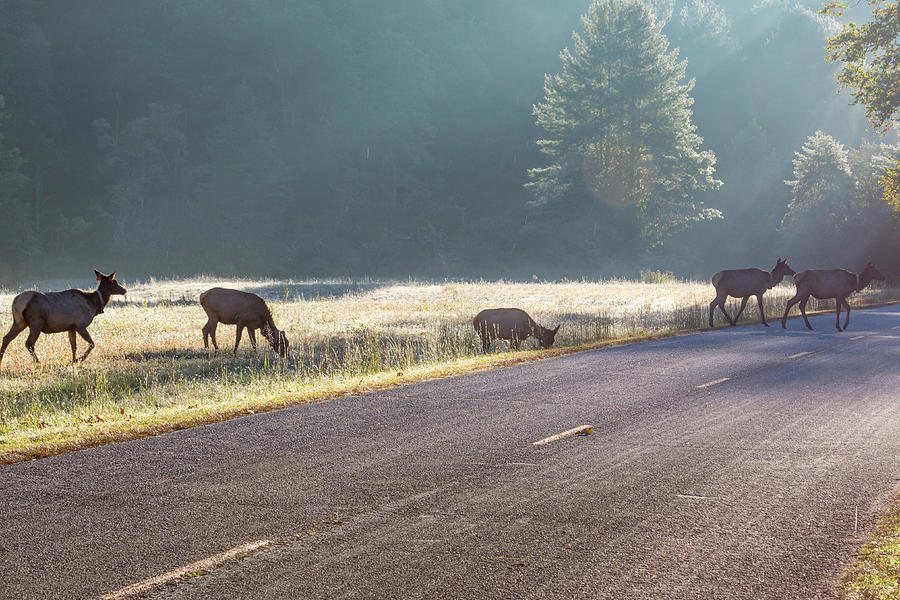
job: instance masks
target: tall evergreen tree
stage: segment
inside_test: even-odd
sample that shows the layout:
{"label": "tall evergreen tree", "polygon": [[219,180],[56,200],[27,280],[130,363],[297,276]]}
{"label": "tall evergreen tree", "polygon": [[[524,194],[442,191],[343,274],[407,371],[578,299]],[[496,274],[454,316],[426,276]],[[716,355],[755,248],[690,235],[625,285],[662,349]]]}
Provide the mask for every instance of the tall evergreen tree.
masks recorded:
{"label": "tall evergreen tree", "polygon": [[630,223],[633,237],[640,236],[644,247],[656,245],[673,233],[700,219],[720,217],[719,211],[703,208],[691,198],[697,191],[715,188],[721,183],[714,178],[715,154],[699,150],[703,139],[696,134],[691,112],[693,81],[685,81],[686,61],[678,61],[678,50],[668,51],[669,44],[651,9],[640,0],[595,0],[582,18],[583,34],[573,33],[574,50],[562,50],[562,73],[545,76],[545,98],[533,110],[538,125],[547,133],[537,144],[549,160],[548,166],[529,170],[530,188],[538,205],[556,205],[562,210],[572,210],[593,222],[593,231],[603,238]]}
{"label": "tall evergreen tree", "polygon": [[794,160],[794,179],[784,182],[792,188],[793,198],[783,219],[781,229],[789,239],[792,247],[792,255],[802,256],[808,261],[816,258],[830,262],[839,258],[853,240],[848,239],[854,220],[860,212],[853,174],[850,167],[849,154],[843,145],[830,135],[819,131],[810,136]]}

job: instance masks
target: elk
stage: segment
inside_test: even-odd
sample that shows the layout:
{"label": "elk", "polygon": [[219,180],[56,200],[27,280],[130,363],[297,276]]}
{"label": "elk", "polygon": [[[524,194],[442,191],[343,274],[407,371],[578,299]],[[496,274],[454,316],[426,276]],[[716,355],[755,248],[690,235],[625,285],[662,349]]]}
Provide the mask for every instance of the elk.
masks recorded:
{"label": "elk", "polygon": [[[839,332],[847,328],[850,316],[850,306],[846,298],[852,293],[861,291],[873,280],[883,281],[885,277],[877,269],[873,263],[868,262],[864,270],[857,274],[844,269],[822,270],[805,270],[795,274],[796,293],[787,303],[781,323],[783,328],[786,328],[786,321],[788,313],[792,306],[799,303],[800,311],[807,328],[813,330],[806,315],[805,307],[811,295],[818,299],[827,299],[834,298],[836,305],[836,327]],[[843,329],[840,325],[840,317],[843,304],[847,312]]]}
{"label": "elk", "polygon": [[[716,306],[720,308],[730,325],[734,326],[747,305],[750,296],[755,295],[757,299],[763,325],[768,327],[765,316],[763,301],[763,295],[766,290],[770,289],[782,281],[785,275],[794,275],[795,271],[789,267],[785,260],[778,258],[775,266],[771,272],[756,268],[718,271],[712,278],[712,283],[716,290],[716,296],[709,306],[709,326],[714,328],[713,317]],[[743,298],[739,311],[733,320],[728,314],[724,306],[725,302],[729,296]]]}
{"label": "elk", "polygon": [[487,352],[494,339],[508,340],[514,349],[519,349],[520,342],[531,336],[535,336],[541,348],[550,348],[554,342],[559,325],[554,329],[547,329],[538,324],[523,310],[516,308],[497,308],[483,310],[476,315],[473,320],[473,325],[476,331],[481,337],[483,352]]}
{"label": "elk", "polygon": [[274,350],[282,359],[288,352],[288,341],[284,332],[277,329],[268,307],[263,299],[255,294],[232,289],[220,288],[212,288],[200,294],[200,302],[208,317],[208,322],[202,328],[204,347],[208,348],[209,337],[215,349],[219,350],[214,336],[219,322],[237,326],[234,348],[235,356],[242,336],[243,328],[247,328],[253,350],[257,348],[255,333],[258,328]]}
{"label": "elk", "polygon": [[44,293],[31,290],[20,293],[13,299],[12,306],[13,323],[9,331],[3,338],[0,348],[0,362],[9,343],[27,327],[30,331],[25,344],[35,363],[40,362],[35,352],[35,343],[41,333],[51,334],[67,331],[72,352],[72,360],[76,363],[76,332],[88,343],[88,347],[80,359],[84,361],[95,345],[87,329],[96,315],[103,312],[112,295],[126,295],[126,289],[115,280],[116,272],[106,275],[94,269],[99,286],[94,293],[73,288],[65,291]]}

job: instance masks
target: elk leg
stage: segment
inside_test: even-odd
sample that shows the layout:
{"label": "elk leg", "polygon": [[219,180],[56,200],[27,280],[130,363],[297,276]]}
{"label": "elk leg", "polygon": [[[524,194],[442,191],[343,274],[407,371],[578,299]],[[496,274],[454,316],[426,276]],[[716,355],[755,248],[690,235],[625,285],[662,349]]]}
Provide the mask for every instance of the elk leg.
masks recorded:
{"label": "elk leg", "polygon": [[[88,343],[88,347],[82,356],[81,355],[80,361],[85,361],[90,352],[94,349],[95,345],[90,335],[85,327],[80,327],[76,329],[76,330],[79,335]],[[74,339],[74,336],[71,337]]]}
{"label": "elk leg", "polygon": [[806,325],[809,330],[813,330],[808,320],[805,309],[806,305],[808,301],[809,297],[808,296],[799,302],[800,311]]}
{"label": "elk leg", "polygon": [[35,345],[43,326],[29,326],[29,335],[24,345],[31,355],[35,364],[40,362],[35,352]]}
{"label": "elk leg", "polygon": [[763,294],[761,293],[756,296],[758,301],[759,309],[763,325],[767,327],[769,326],[766,320],[765,316],[765,312],[763,302]]}
{"label": "elk leg", "polygon": [[76,332],[73,330],[69,330],[68,333],[69,342],[71,347],[72,355],[72,362],[75,363],[76,361],[76,351],[77,347],[76,340]]}
{"label": "elk leg", "polygon": [[204,344],[204,348],[208,348],[208,338],[211,338],[213,346],[216,350],[218,349],[217,344],[215,338],[215,333],[218,321],[212,318],[209,318],[207,324],[202,328]]}
{"label": "elk leg", "polygon": [[781,322],[782,328],[786,328],[786,320],[791,307],[801,301],[799,295],[795,295],[795,296],[788,300],[783,317]]}
{"label": "elk leg", "polygon": [[734,318],[731,324],[734,326],[740,317],[746,306],[749,300],[749,296],[742,297],[742,302],[738,312]]}
{"label": "elk leg", "polygon": [[733,324],[731,317],[729,316],[724,307],[724,304],[727,299],[727,294],[723,295],[718,295],[710,304],[709,327],[714,328],[713,319],[715,308],[717,305],[720,308],[726,319],[730,324]]}
{"label": "elk leg", "polygon": [[727,299],[726,295],[719,303],[719,307],[721,311],[730,325],[734,325],[736,323],[732,319],[727,312],[725,308],[725,303]]}
{"label": "elk leg", "polygon": [[255,334],[255,329],[251,328],[248,327],[247,329],[251,343],[252,348],[254,352],[257,350],[257,346]]}
{"label": "elk leg", "polygon": [[238,348],[241,338],[243,330],[245,326],[243,323],[237,323],[236,334],[234,349],[233,353],[236,356]]}
{"label": "elk leg", "polygon": [[846,308],[847,312],[846,319],[844,325],[844,329],[846,330],[849,323],[850,313],[850,307],[849,302],[845,296],[843,299],[843,303]]}
{"label": "elk leg", "polygon": [[482,345],[482,349],[484,354],[488,353],[491,344],[491,340],[489,334],[483,330],[479,332],[481,337]]}
{"label": "elk leg", "polygon": [[2,342],[2,346],[0,346],[0,361],[2,361],[2,358],[9,343],[22,332],[25,328],[25,326],[19,326],[14,322],[9,331],[3,338]]}

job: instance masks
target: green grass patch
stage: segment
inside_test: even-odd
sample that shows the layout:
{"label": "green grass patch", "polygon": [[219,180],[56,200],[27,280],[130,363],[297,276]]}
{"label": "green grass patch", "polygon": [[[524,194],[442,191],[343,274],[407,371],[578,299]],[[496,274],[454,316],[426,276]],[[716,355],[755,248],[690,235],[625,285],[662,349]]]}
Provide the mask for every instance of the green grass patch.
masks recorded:
{"label": "green grass patch", "polygon": [[839,585],[835,600],[895,600],[900,598],[900,496],[896,496],[893,500],[888,510],[878,522],[872,538],[859,552],[857,559],[844,575]]}

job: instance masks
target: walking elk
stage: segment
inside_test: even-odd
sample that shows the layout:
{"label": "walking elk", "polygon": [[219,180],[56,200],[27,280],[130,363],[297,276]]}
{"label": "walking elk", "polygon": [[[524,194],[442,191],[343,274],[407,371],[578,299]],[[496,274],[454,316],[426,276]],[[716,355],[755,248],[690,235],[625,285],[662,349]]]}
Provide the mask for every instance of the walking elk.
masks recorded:
{"label": "walking elk", "polygon": [[795,274],[796,293],[787,303],[782,320],[782,327],[786,329],[786,321],[789,309],[798,302],[801,314],[808,329],[813,330],[806,315],[805,307],[811,295],[818,299],[827,299],[834,298],[836,305],[836,329],[841,332],[840,319],[842,304],[846,309],[847,313],[843,329],[848,327],[850,315],[850,306],[846,298],[852,293],[862,291],[873,279],[882,281],[886,278],[877,269],[873,263],[868,262],[864,270],[857,274],[844,269],[822,270],[805,270]]}
{"label": "walking elk", "polygon": [[[794,275],[795,271],[789,267],[785,260],[778,258],[776,264],[771,273],[757,268],[753,268],[734,270],[724,270],[716,273],[712,278],[712,283],[716,290],[716,298],[709,304],[709,327],[713,327],[713,315],[717,305],[730,324],[735,326],[751,295],[756,295],[763,325],[769,327],[766,321],[763,300],[764,292],[781,282],[785,275]],[[725,302],[729,296],[743,298],[740,308],[734,319],[730,317],[724,307]]]}
{"label": "walking elk", "polygon": [[126,295],[126,289],[115,280],[115,272],[107,275],[95,270],[96,280],[100,282],[95,292],[89,292],[77,289],[55,292],[26,291],[19,294],[13,299],[12,306],[13,323],[9,331],[3,338],[0,348],[0,361],[10,342],[27,327],[29,334],[25,344],[35,363],[39,362],[34,349],[36,341],[41,333],[51,334],[67,331],[72,352],[73,362],[76,362],[76,332],[89,344],[80,360],[85,360],[95,345],[87,329],[96,315],[102,313],[112,295]]}

